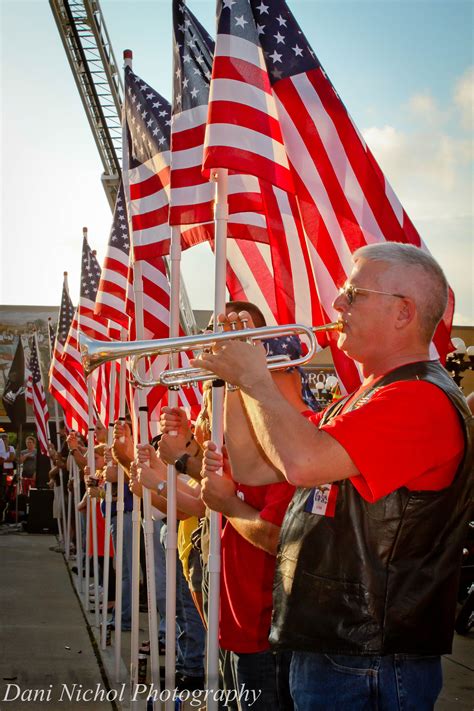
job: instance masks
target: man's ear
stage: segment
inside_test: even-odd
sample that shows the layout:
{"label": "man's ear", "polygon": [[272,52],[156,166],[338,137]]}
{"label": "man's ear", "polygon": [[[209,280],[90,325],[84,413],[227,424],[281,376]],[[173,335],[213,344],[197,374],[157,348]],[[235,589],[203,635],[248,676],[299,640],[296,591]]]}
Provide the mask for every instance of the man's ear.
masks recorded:
{"label": "man's ear", "polygon": [[400,330],[405,328],[415,319],[417,311],[415,303],[412,299],[408,297],[407,297],[397,299],[398,303],[398,309],[397,318],[395,324],[395,328]]}

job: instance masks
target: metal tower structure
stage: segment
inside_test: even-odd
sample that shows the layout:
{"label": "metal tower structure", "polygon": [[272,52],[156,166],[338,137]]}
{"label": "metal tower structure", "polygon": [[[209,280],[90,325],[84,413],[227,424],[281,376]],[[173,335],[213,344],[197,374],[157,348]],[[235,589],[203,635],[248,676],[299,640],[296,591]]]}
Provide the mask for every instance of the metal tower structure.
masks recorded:
{"label": "metal tower structure", "polygon": [[[104,169],[101,178],[112,212],[115,206],[115,201],[120,179],[122,160],[122,137],[121,118],[123,99],[123,84],[98,0],[50,0],[50,4],[58,29]],[[186,333],[197,333],[197,326],[184,283],[181,278],[180,299],[180,309],[182,325]]]}
{"label": "metal tower structure", "polygon": [[104,169],[101,179],[112,210],[113,210],[120,177],[122,144],[121,123],[121,110],[123,99],[123,85],[98,0],[50,0],[50,4],[63,44]]}

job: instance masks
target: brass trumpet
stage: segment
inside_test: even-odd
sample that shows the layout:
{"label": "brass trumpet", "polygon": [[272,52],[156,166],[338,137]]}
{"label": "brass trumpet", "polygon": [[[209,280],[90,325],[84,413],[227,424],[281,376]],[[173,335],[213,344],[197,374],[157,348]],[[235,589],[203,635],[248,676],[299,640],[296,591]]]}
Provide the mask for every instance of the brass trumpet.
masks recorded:
{"label": "brass trumpet", "polygon": [[269,338],[296,335],[305,335],[309,342],[308,353],[293,360],[283,354],[267,357],[268,370],[284,369],[290,365],[296,368],[312,359],[316,351],[316,332],[342,330],[342,322],[338,321],[319,327],[308,327],[300,324],[280,325],[256,328],[247,328],[240,330],[222,331],[175,338],[124,342],[106,342],[92,339],[81,333],[79,335],[79,341],[82,363],[86,376],[102,364],[118,359],[127,357],[131,358],[130,368],[133,383],[136,387],[145,388],[162,385],[171,389],[205,380],[218,378],[214,373],[200,368],[184,368],[160,372],[158,379],[147,379],[140,374],[138,364],[141,359],[161,355],[168,355],[190,350],[203,351],[236,339],[252,343]]}

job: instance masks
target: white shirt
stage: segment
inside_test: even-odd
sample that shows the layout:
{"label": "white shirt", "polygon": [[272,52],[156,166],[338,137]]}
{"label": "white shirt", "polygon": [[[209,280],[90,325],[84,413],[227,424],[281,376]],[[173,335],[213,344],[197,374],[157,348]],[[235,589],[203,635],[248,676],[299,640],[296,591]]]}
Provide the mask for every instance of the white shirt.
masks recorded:
{"label": "white shirt", "polygon": [[[3,470],[5,474],[13,470],[14,466],[14,462],[12,461],[8,461],[10,462],[4,462],[3,466]],[[11,445],[9,445],[7,450],[5,454],[5,456],[9,456],[10,454],[15,453],[15,448]]]}

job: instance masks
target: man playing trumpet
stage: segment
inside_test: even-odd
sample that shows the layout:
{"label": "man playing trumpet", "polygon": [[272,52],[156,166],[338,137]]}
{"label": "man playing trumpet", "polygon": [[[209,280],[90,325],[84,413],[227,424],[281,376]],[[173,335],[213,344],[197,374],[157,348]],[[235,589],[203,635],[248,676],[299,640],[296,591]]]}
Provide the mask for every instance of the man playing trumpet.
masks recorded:
{"label": "man playing trumpet", "polygon": [[[415,247],[390,242],[361,248],[354,253],[352,274],[333,304],[342,325],[337,346],[361,365],[364,380],[359,390],[318,414],[299,413],[279,392],[267,370],[264,348],[233,340],[192,362],[239,388],[226,394],[225,435],[234,478],[244,484],[265,484],[286,480],[298,487],[283,522],[277,559],[270,640],[274,649],[293,651],[290,676],[291,692],[298,710],[432,708],[442,686],[440,655],[451,651],[461,548],[472,485],[471,417],[463,396],[437,361],[430,360],[430,341],[446,307],[448,286],[443,272],[433,258]],[[210,445],[205,453],[206,471],[218,471],[223,457]],[[220,318],[225,325],[241,328],[245,313]]]}

